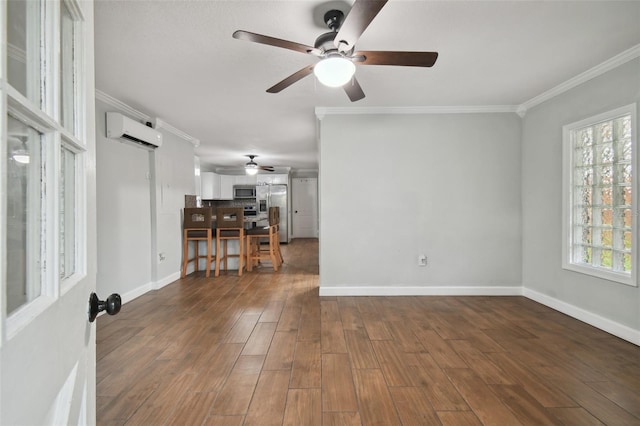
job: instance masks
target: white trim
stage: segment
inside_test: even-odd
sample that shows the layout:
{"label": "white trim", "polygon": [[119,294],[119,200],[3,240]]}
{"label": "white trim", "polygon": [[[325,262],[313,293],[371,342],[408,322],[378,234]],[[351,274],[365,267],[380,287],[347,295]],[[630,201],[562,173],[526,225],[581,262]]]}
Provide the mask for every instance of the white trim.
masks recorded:
{"label": "white trim", "polygon": [[154,121],[154,127],[156,130],[160,129],[164,129],[169,132],[182,139],[193,144],[194,147],[198,147],[200,144],[200,140],[195,138],[180,130],[172,126],[163,120],[156,118]]}
{"label": "white trim", "polygon": [[634,344],[640,346],[640,330],[636,330],[632,328],[570,304],[547,295],[525,287],[522,293],[526,297],[574,318],[579,320]]}
{"label": "white trim", "polygon": [[122,304],[125,304],[141,296],[154,289],[154,282],[150,282],[127,292],[121,295]]}
{"label": "white trim", "polygon": [[147,122],[151,120],[151,117],[135,109],[115,98],[97,89],[95,91],[95,99],[107,104],[125,113],[130,116],[134,117],[142,121]]}
{"label": "white trim", "polygon": [[180,279],[181,277],[181,272],[179,271],[165,277],[161,279],[156,281],[153,285],[153,290],[158,290]]}
{"label": "white trim", "polygon": [[5,325],[6,341],[10,340],[18,334],[22,330],[31,323],[51,306],[55,303],[55,298],[46,294],[38,297],[32,301],[26,303],[10,314],[5,319]]}
{"label": "white trim", "polygon": [[319,296],[522,296],[522,287],[519,285],[501,286],[393,286],[321,286],[319,289]]}
{"label": "white trim", "polygon": [[577,86],[620,66],[636,58],[640,57],[640,44],[639,44],[621,53],[558,85],[525,102],[518,106],[518,114],[522,116],[530,109]]}
{"label": "white trim", "polygon": [[327,115],[357,115],[376,114],[395,115],[418,114],[464,114],[487,113],[517,113],[519,105],[478,105],[476,106],[426,106],[404,107],[315,107],[315,114],[320,120]]}
{"label": "white trim", "polygon": [[154,290],[158,290],[180,279],[180,270],[159,280],[155,282],[149,282],[143,285],[129,291],[121,295],[122,303],[123,305],[149,292]]}

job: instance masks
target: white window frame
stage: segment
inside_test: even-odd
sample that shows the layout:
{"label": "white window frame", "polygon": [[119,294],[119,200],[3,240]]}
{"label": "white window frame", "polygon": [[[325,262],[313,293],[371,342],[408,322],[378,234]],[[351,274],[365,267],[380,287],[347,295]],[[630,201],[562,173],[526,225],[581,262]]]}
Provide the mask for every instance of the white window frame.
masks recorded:
{"label": "white window frame", "polygon": [[[91,136],[86,133],[86,86],[84,78],[84,48],[82,44],[83,18],[80,0],[61,0],[57,2],[42,0],[30,4],[38,4],[41,9],[42,30],[41,59],[41,99],[37,106],[6,81],[7,75],[0,75],[0,125],[0,136],[3,142],[1,151],[0,166],[6,163],[6,115],[9,113],[42,133],[43,155],[43,179],[46,189],[42,199],[42,267],[40,296],[28,302],[7,316],[4,302],[7,292],[5,279],[0,290],[1,313],[0,318],[0,329],[3,333],[0,343],[11,338],[54,303],[63,294],[69,291],[87,275],[86,250],[87,246],[86,225],[87,221],[85,169],[87,141]],[[76,154],[74,203],[75,207],[75,272],[61,281],[59,275],[59,195],[60,188],[58,177],[60,162],[60,150],[63,145]],[[66,4],[76,21],[74,31],[75,55],[73,64],[74,80],[74,110],[75,121],[73,128],[67,129],[62,124],[60,78],[60,9],[62,1]],[[6,222],[0,223],[0,252],[2,259],[0,263],[0,272],[6,277]],[[2,212],[6,214],[5,176],[0,172],[0,207]],[[6,64],[7,48],[0,50],[0,64]],[[6,19],[6,7],[1,7],[0,18]]]}
{"label": "white window frame", "polygon": [[[627,285],[637,287],[637,282],[639,262],[638,255],[638,214],[639,178],[637,132],[637,111],[636,104],[631,104],[563,126],[563,171],[562,246],[562,268],[568,270]],[[626,115],[630,115],[632,130],[631,138],[632,148],[632,168],[633,172],[632,193],[632,223],[631,274],[618,272],[595,266],[573,262],[573,239],[574,219],[573,214],[574,190],[574,144],[571,136],[573,131],[620,117]]]}

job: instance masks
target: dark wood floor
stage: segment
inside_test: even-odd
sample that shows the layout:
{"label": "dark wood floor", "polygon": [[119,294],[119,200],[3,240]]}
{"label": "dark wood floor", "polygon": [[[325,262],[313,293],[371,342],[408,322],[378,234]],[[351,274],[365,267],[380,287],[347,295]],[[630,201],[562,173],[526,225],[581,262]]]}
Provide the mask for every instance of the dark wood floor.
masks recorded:
{"label": "dark wood floor", "polygon": [[554,424],[577,425],[640,425],[640,348],[525,298],[516,297],[318,297],[318,240],[296,240],[282,249],[286,264],[277,274],[264,266],[239,278],[233,273],[206,280],[202,274],[188,276],[158,291],[152,291],[127,304],[116,317],[102,316],[97,321],[98,424],[105,425],[371,425],[531,425]]}

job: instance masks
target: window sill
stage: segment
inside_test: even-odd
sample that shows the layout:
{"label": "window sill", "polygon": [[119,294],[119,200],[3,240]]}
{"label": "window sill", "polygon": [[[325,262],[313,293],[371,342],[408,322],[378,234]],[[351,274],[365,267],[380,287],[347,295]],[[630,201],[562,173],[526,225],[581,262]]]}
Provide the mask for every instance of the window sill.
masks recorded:
{"label": "window sill", "polygon": [[563,264],[562,268],[569,271],[576,272],[613,282],[626,285],[632,287],[638,287],[634,274],[628,275],[630,274],[619,273],[585,265],[575,264]]}

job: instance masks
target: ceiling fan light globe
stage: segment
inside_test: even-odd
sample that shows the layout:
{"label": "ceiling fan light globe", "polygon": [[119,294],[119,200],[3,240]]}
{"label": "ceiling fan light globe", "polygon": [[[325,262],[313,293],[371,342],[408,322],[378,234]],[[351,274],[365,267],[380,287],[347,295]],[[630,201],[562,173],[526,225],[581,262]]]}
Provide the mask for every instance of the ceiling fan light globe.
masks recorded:
{"label": "ceiling fan light globe", "polygon": [[343,86],[351,80],[355,72],[355,65],[349,60],[342,57],[329,57],[318,62],[315,66],[313,71],[317,79],[324,85],[330,87],[339,87]]}
{"label": "ceiling fan light globe", "polygon": [[29,153],[23,150],[18,151],[12,155],[13,160],[21,164],[29,164],[30,162],[30,157]]}
{"label": "ceiling fan light globe", "polygon": [[245,173],[248,175],[255,175],[258,173],[258,169],[257,165],[247,164],[245,167]]}

